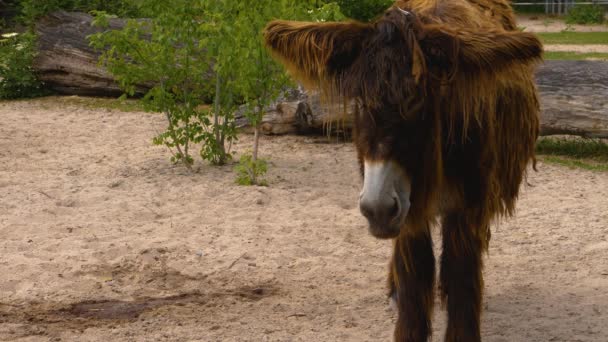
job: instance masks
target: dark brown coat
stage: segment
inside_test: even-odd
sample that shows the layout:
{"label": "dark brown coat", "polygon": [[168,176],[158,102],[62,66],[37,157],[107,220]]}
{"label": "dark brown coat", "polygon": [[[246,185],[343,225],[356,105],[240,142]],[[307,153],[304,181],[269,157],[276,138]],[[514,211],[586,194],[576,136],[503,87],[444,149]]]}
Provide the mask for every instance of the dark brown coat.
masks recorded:
{"label": "dark brown coat", "polygon": [[481,253],[487,249],[492,219],[513,214],[518,193],[529,162],[534,160],[534,147],[539,128],[539,102],[533,78],[533,66],[541,60],[542,46],[534,34],[517,31],[512,9],[505,0],[400,0],[374,23],[310,23],[275,21],[268,25],[265,34],[267,46],[295,77],[308,86],[322,89],[330,98],[356,99],[359,109],[355,119],[354,139],[360,160],[395,160],[411,178],[411,204],[405,228],[395,238],[395,250],[388,284],[398,304],[400,318],[394,335],[397,341],[425,341],[431,331],[435,262],[429,230],[439,216],[442,222],[443,252],[441,259],[440,289],[449,317],[446,341],[477,341],[481,339],[479,323],[483,283]]}

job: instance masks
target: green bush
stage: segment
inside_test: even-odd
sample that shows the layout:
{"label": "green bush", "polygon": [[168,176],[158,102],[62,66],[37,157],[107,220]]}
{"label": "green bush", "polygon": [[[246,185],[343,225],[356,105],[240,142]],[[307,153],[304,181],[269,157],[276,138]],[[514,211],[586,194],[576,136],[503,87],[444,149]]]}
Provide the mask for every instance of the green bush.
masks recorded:
{"label": "green bush", "polygon": [[579,4],[570,9],[566,17],[566,23],[571,24],[601,24],[604,20],[604,11],[602,7],[598,5],[581,5]]}
{"label": "green bush", "polygon": [[18,13],[19,8],[19,4],[17,0],[0,0],[0,28],[1,32],[5,31],[5,28],[9,28],[14,26],[14,18]]}
{"label": "green bush", "polygon": [[122,0],[25,0],[21,2],[21,13],[22,21],[31,24],[36,19],[52,11],[59,10],[87,12],[94,11],[102,11],[122,17],[135,17],[139,15],[140,9],[139,2]]}
{"label": "green bush", "polygon": [[[144,95],[143,102],[147,110],[164,113],[167,119],[167,129],[152,140],[156,144],[165,146],[171,151],[173,163],[182,163],[191,170],[194,162],[191,150],[197,148],[202,159],[207,160],[214,164],[224,164],[232,157],[229,150],[230,142],[236,138],[232,108],[236,106],[232,100],[234,96],[228,91],[217,91],[225,89],[226,80],[233,80],[223,75],[214,75],[215,81],[209,74],[220,63],[212,58],[216,44],[211,38],[220,40],[215,23],[197,22],[201,13],[209,13],[205,0],[175,0],[168,4],[159,0],[154,3],[158,12],[151,21],[129,20],[122,30],[108,30],[88,36],[92,46],[103,52],[100,61],[115,78],[127,95],[133,95],[137,84],[145,83],[154,86]],[[209,86],[217,85],[215,105],[212,109],[203,105]],[[110,15],[104,12],[95,12],[94,25],[104,28],[108,27]]]}
{"label": "green bush", "polygon": [[41,84],[37,79],[32,68],[32,64],[35,51],[35,37],[31,34],[20,34],[12,33],[3,35],[0,37],[0,99],[4,99],[25,98],[38,96],[42,94]]}
{"label": "green bush", "polygon": [[[511,4],[514,11],[518,14],[545,14],[545,9],[544,0],[542,1],[544,2],[536,5],[518,5],[517,3],[513,2]],[[536,1],[530,1],[533,3]]]}
{"label": "green bush", "polygon": [[235,171],[237,175],[236,183],[240,185],[244,185],[248,186],[253,185],[268,186],[267,181],[259,178],[266,174],[267,170],[267,162],[262,159],[258,159],[254,161],[252,155],[246,154],[241,157],[238,164],[235,167]]}
{"label": "green bush", "polygon": [[350,18],[362,21],[370,21],[380,14],[395,2],[392,0],[336,0],[343,14]]}

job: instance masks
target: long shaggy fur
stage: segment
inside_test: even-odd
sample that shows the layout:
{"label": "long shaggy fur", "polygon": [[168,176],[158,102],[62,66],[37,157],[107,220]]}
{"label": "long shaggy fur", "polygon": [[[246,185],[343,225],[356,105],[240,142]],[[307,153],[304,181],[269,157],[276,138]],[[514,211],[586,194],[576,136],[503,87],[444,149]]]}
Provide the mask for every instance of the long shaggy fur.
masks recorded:
{"label": "long shaggy fur", "polygon": [[444,149],[447,143],[471,140],[471,135],[480,141],[476,153],[487,188],[481,203],[486,203],[488,220],[495,214],[512,214],[515,200],[525,166],[534,156],[533,145],[538,133],[538,100],[532,76],[532,67],[541,60],[542,46],[536,35],[517,31],[510,6],[504,0],[420,0],[406,1],[398,0],[395,5],[414,14],[408,16],[392,9],[374,23],[311,23],[275,21],[268,25],[265,32],[266,44],[276,57],[286,65],[289,71],[306,85],[328,91],[334,96],[360,100],[363,106],[360,115],[386,115],[377,111],[388,105],[406,119],[420,119],[423,114],[433,144],[421,158],[434,160],[429,165],[418,163],[417,169],[424,165],[423,175],[437,174],[424,189],[419,202],[420,208],[437,208],[437,191],[444,190],[440,185],[451,173],[443,159],[451,152]]}
{"label": "long shaggy fur", "polygon": [[371,34],[372,30],[369,25],[355,22],[343,23],[327,23],[320,25],[319,23],[293,22],[277,20],[269,24],[265,31],[266,43],[271,49],[275,57],[283,63],[296,79],[301,80],[307,86],[315,88],[325,83],[336,82],[340,77],[340,72],[344,72],[348,65],[341,65],[345,61],[350,61],[360,53],[362,48],[362,37]]}
{"label": "long shaggy fur", "polygon": [[[294,76],[310,87],[320,88],[330,96],[358,101],[354,138],[360,160],[395,160],[402,166],[412,181],[411,206],[407,219],[407,226],[396,239],[389,284],[394,293],[402,297],[399,304],[400,316],[395,339],[417,341],[425,339],[430,330],[430,316],[432,301],[428,299],[434,279],[434,259],[427,229],[442,215],[444,253],[441,260],[441,288],[450,316],[446,340],[479,340],[479,316],[481,309],[481,253],[486,250],[490,236],[489,226],[494,218],[513,214],[518,193],[529,161],[534,161],[534,147],[539,131],[539,102],[533,78],[533,68],[542,58],[542,45],[535,35],[517,30],[512,10],[506,0],[397,0],[394,7],[372,23],[304,23],[277,21],[270,23],[265,32],[266,45]],[[423,305],[423,309],[414,309],[415,305]]]}

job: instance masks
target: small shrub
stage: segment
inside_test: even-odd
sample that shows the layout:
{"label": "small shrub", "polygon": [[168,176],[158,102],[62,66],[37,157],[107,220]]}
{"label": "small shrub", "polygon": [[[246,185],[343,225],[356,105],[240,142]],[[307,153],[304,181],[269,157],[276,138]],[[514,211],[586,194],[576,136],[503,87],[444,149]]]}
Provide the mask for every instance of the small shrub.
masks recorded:
{"label": "small shrub", "polygon": [[268,186],[267,181],[259,178],[266,174],[267,170],[267,162],[262,159],[258,159],[254,162],[252,155],[247,154],[242,156],[239,161],[239,163],[235,167],[235,171],[237,174],[236,184],[249,186],[254,185]]}
{"label": "small shrub", "polygon": [[335,2],[339,4],[341,10],[344,15],[350,18],[362,21],[369,21],[373,19],[380,14],[395,2],[392,0],[339,0]]}
{"label": "small shrub", "polygon": [[24,34],[11,33],[2,35],[0,39],[0,99],[28,98],[38,96],[43,93],[41,84],[37,79],[32,67],[35,50],[35,39],[33,35],[28,33]]}
{"label": "small shrub", "polygon": [[604,20],[604,11],[601,6],[597,5],[581,5],[579,4],[570,9],[566,17],[566,24],[601,24]]}

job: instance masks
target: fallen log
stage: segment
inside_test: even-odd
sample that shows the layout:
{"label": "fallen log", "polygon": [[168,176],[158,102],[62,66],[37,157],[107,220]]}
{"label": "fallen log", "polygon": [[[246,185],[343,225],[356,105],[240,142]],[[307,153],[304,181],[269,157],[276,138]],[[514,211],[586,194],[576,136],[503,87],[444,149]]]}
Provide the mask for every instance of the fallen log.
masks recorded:
{"label": "fallen log", "polygon": [[538,87],[541,95],[541,135],[553,135],[560,134],[575,135],[592,138],[608,138],[608,63],[599,61],[547,61],[536,74]]}
{"label": "fallen log", "polygon": [[[541,122],[541,135],[568,134],[589,137],[608,138],[608,64],[600,61],[547,61],[537,72],[537,81],[541,96],[542,113]],[[60,93],[74,95],[105,96],[120,96],[122,92],[112,76],[103,68],[98,65],[99,52],[90,47],[86,37],[101,30],[91,26],[93,18],[89,14],[58,11],[43,18],[35,25],[38,36],[38,53],[33,65],[40,79],[51,89]],[[348,131],[352,125],[348,114],[352,114],[353,109],[352,105],[347,106],[345,115],[339,115],[345,111],[341,106],[330,106],[322,105],[318,94],[297,89],[289,92],[267,109],[261,126],[263,134],[307,134],[331,131]],[[237,114],[237,123],[243,130],[249,130],[244,112],[240,110]],[[111,19],[109,29],[119,29],[125,26],[126,20],[120,19]],[[143,84],[138,86],[138,92],[143,93],[150,87]]]}
{"label": "fallen log", "polygon": [[[309,92],[300,87],[294,89],[290,89],[273,104],[265,109],[265,113],[259,129],[263,134],[270,135],[295,134],[321,134],[325,132],[339,133],[351,131],[352,127],[351,117],[354,110],[354,104],[341,105],[322,102],[321,98],[317,92]],[[246,107],[242,107],[235,114],[237,128],[245,132],[254,132],[245,115]]]}
{"label": "fallen log", "polygon": [[[594,138],[608,138],[608,63],[597,61],[548,61],[539,68],[536,76],[541,99],[541,135],[550,135],[563,134]],[[323,106],[317,93],[309,93],[299,89],[292,91],[289,95],[279,99],[276,103],[268,107],[261,124],[261,131],[265,134],[307,134],[313,132],[327,132],[327,122],[332,122],[331,115],[339,117],[343,109]],[[347,114],[341,124],[332,126],[341,130],[348,130],[353,126],[350,117],[353,111],[353,106],[347,106]],[[248,123],[242,112],[237,112],[237,124],[242,130],[249,131]]]}
{"label": "fallen log", "polygon": [[[110,73],[97,63],[101,53],[90,47],[86,36],[103,31],[102,28],[92,27],[93,16],[84,13],[57,11],[42,18],[37,22],[35,28],[37,35],[37,54],[34,60],[33,67],[39,79],[44,82],[46,87],[58,93],[73,95],[102,96],[120,96],[122,92],[119,86]],[[110,19],[109,29],[120,29],[126,25],[126,19]],[[143,94],[150,87],[142,84],[136,87],[138,93]]]}

